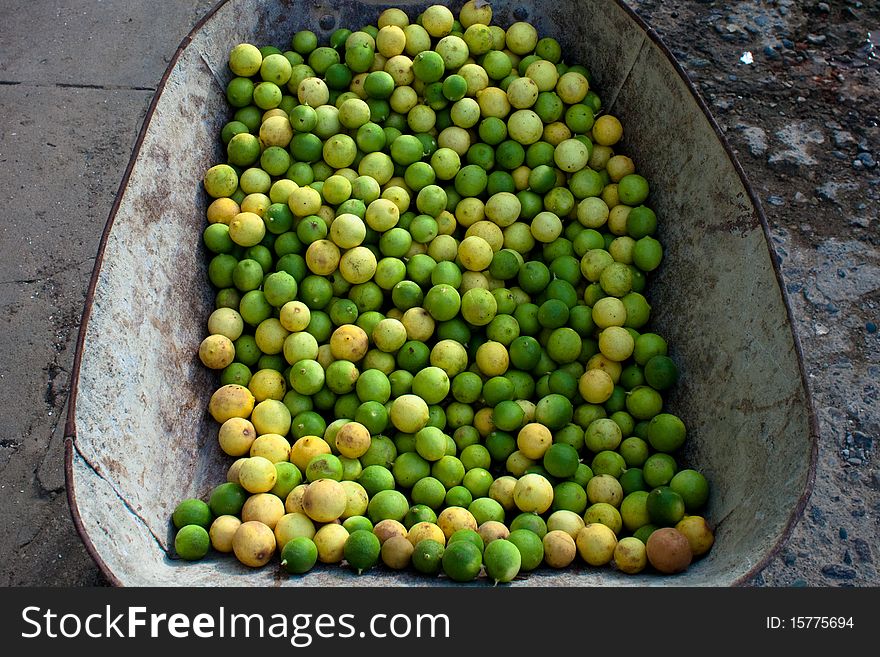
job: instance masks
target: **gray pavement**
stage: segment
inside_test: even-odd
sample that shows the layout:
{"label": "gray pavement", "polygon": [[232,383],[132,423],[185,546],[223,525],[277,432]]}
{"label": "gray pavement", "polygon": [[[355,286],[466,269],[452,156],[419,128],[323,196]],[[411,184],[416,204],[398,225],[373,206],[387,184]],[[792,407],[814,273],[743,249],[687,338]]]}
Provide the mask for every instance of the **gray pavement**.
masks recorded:
{"label": "gray pavement", "polygon": [[0,5],[0,162],[8,198],[0,233],[0,304],[2,316],[0,383],[6,392],[5,419],[0,435],[0,585],[96,585],[104,582],[73,528],[64,491],[63,430],[70,373],[83,304],[100,237],[154,90],[179,42],[214,3],[209,1],[67,0],[56,2],[5,0]]}
{"label": "gray pavement", "polygon": [[[0,586],[84,586],[105,584],[73,528],[64,490],[62,441],[70,372],[84,299],[100,237],[152,95],[176,47],[193,26],[215,3],[211,0],[59,0],[55,2],[0,0],[0,162],[8,198],[0,228],[0,302],[2,322],[0,372],[5,414],[0,441]],[[821,540],[814,510],[798,527],[799,547]],[[819,473],[828,482],[820,492],[831,501],[835,490],[848,487],[846,477]],[[867,550],[866,571],[855,584],[877,583],[871,555],[875,545]],[[746,165],[753,182],[761,180],[762,170]],[[806,571],[798,574],[807,584],[822,583]],[[769,584],[789,584],[791,577],[770,578]],[[833,440],[833,430],[823,421],[824,439]],[[868,496],[869,522],[874,508]],[[828,379],[816,388],[830,387]]]}

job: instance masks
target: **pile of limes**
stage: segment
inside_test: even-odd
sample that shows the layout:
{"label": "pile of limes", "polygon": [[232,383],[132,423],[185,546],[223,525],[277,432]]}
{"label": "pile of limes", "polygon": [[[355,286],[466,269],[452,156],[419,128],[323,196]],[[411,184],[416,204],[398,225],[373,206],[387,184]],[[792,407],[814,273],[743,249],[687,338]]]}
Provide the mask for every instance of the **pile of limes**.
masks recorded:
{"label": "pile of limes", "polygon": [[650,564],[658,572],[679,572],[710,549],[714,538],[701,513],[710,492],[705,477],[680,460],[686,433],[684,421],[664,408],[664,396],[680,375],[663,337],[651,330],[646,284],[663,257],[647,182],[620,148],[623,125],[603,110],[586,67],[564,61],[560,44],[525,22],[493,26],[491,5],[469,0],[456,16],[445,6],[433,5],[412,20],[402,9],[385,9],[374,25],[335,31],[325,45],[310,30],[295,33],[289,50],[240,43],[230,51],[227,97],[234,113],[220,133],[228,157],[206,172],[208,276],[218,293],[198,356],[220,376],[208,410],[219,425],[219,447],[235,461],[207,500],[185,499],[174,512],[176,554],[185,559],[202,559],[212,547],[254,567],[277,559],[289,573],[305,573],[318,563],[346,563],[359,573],[378,564],[466,581],[482,576],[501,583],[537,568],[564,568],[575,560],[637,574]]}

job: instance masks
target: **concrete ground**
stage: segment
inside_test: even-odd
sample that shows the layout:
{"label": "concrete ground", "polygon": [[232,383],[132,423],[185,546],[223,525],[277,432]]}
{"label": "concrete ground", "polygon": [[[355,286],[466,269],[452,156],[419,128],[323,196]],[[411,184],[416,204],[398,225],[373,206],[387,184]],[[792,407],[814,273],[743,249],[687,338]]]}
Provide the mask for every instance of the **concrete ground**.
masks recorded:
{"label": "concrete ground", "polygon": [[102,585],[102,577],[85,550],[73,526],[64,489],[63,434],[70,373],[84,300],[100,237],[147,108],[165,68],[181,40],[214,3],[209,0],[96,0],[62,0],[52,3],[5,0],[0,5],[0,155],[8,198],[0,233],[0,305],[2,309],[2,345],[6,356],[0,363],[0,384],[9,392],[0,439],[0,585]]}
{"label": "concrete ground", "polygon": [[[54,3],[4,0],[0,7],[0,155],[7,192],[7,207],[0,233],[0,302],[2,317],[0,383],[7,396],[0,448],[0,586],[88,586],[105,584],[73,527],[64,490],[63,433],[70,374],[80,318],[99,240],[151,97],[177,45],[201,16],[215,3],[211,0],[58,0]],[[798,546],[807,546],[828,532],[810,515],[797,527]],[[834,583],[807,570],[792,575],[808,585]],[[762,180],[765,172],[759,162],[748,160],[743,162],[752,180]],[[876,571],[871,565],[851,583],[877,585]],[[840,481],[816,491],[831,500]],[[792,584],[790,577],[770,577],[766,584]],[[863,426],[876,426],[875,405]],[[868,522],[876,522],[876,509],[868,502]],[[678,2],[700,12],[703,2]],[[877,480],[876,470],[869,467],[865,479]],[[876,548],[876,525],[873,546],[867,549],[867,562]],[[832,386],[830,379],[816,385],[820,390]],[[823,422],[823,439],[833,431]]]}

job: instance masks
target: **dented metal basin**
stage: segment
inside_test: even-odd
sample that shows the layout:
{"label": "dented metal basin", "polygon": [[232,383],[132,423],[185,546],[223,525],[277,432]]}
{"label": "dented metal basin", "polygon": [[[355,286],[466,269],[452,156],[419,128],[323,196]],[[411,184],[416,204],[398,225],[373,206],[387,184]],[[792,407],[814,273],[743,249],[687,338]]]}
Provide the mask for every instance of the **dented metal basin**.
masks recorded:
{"label": "dented metal basin", "polygon": [[[89,291],[77,350],[66,442],[68,492],[73,516],[88,550],[110,581],[117,585],[186,586],[417,586],[450,582],[376,570],[358,578],[345,568],[320,568],[301,578],[288,578],[275,566],[252,571],[226,555],[188,564],[174,559],[170,514],[180,499],[203,496],[224,478],[230,460],[217,446],[217,426],[207,413],[208,400],[218,381],[196,356],[213,302],[201,239],[206,203],[200,184],[205,169],[224,160],[217,134],[229,115],[223,91],[228,50],[236,43],[287,44],[294,31],[309,28],[326,38],[336,27],[365,25],[390,4],[367,1],[226,0],[201,21],[177,50],[151,105],[104,234]],[[666,256],[649,289],[656,330],[666,337],[683,376],[668,405],[688,423],[688,460],[708,476],[713,489],[707,515],[717,532],[711,553],[679,576],[623,575],[610,568],[536,572],[515,581],[513,586],[727,586],[745,583],[778,549],[802,510],[812,485],[816,448],[815,422],[789,312],[759,204],[714,120],[658,37],[621,2],[610,0],[496,1],[492,3],[498,25],[526,19],[562,43],[567,59],[588,65],[604,106],[625,124],[624,151],[650,181]],[[400,2],[413,16],[431,2]]]}

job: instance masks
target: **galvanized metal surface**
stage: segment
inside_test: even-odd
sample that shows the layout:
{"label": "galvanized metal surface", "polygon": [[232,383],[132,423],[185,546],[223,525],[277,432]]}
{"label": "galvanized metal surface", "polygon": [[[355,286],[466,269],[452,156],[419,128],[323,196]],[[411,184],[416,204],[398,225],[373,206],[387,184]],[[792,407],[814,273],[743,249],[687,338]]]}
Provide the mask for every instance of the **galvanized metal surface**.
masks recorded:
{"label": "galvanized metal surface", "polygon": [[[420,586],[447,582],[378,571],[359,577],[339,568],[322,568],[302,578],[289,579],[272,566],[254,572],[229,557],[184,564],[168,557],[173,536],[168,518],[179,499],[201,496],[223,479],[230,460],[216,446],[217,425],[205,411],[217,378],[198,361],[197,352],[212,303],[201,242],[205,204],[200,182],[205,169],[224,159],[216,135],[228,116],[223,90],[227,50],[236,43],[285,44],[296,30],[308,28],[325,37],[339,26],[360,25],[390,4],[369,2],[314,2],[230,0],[219,5],[184,41],[157,94],[104,235],[80,334],[67,430],[67,480],[73,515],[88,549],[111,581],[120,585],[240,586]],[[627,8],[611,0],[528,3],[492,2],[497,24],[526,19],[561,41],[568,58],[588,65],[607,108],[624,122],[626,139],[621,148],[653,184],[651,201],[661,220],[660,238],[666,246],[666,259],[650,286],[655,328],[666,336],[683,378],[669,404],[689,425],[688,459],[708,475],[714,490],[707,515],[716,528],[716,544],[711,553],[678,577],[624,576],[607,569],[579,568],[535,573],[513,585],[616,586],[725,586],[742,582],[771,556],[801,512],[812,484],[816,447],[815,423],[787,307],[767,242],[766,222],[719,130],[662,44]],[[414,14],[428,2],[399,2]]]}

